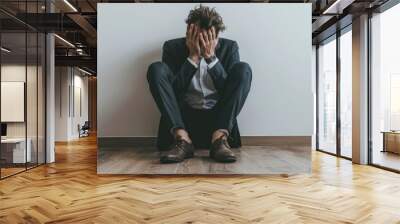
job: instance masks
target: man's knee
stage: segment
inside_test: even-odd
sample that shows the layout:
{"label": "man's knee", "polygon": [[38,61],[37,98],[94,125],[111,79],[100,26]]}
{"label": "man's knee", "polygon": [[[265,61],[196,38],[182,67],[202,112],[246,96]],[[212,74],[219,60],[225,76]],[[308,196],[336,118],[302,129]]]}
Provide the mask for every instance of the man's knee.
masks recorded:
{"label": "man's knee", "polygon": [[251,68],[249,64],[245,62],[236,62],[231,69],[231,74],[235,80],[239,81],[243,83],[247,82],[251,82],[252,78],[252,72]]}
{"label": "man's knee", "polygon": [[149,65],[147,73],[147,79],[149,83],[155,83],[168,77],[169,70],[168,66],[164,63],[159,61],[160,62],[155,62]]}

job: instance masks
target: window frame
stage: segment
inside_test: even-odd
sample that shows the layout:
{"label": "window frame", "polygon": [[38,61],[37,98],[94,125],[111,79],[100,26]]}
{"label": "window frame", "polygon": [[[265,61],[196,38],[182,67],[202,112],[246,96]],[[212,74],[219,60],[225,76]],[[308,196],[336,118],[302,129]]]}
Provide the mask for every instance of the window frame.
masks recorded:
{"label": "window frame", "polygon": [[[341,66],[340,62],[341,58],[340,51],[340,42],[341,36],[348,32],[352,32],[352,23],[350,23],[333,34],[319,42],[316,46],[316,86],[316,132],[316,151],[322,152],[331,155],[350,160],[353,158],[342,155],[341,150],[341,110],[340,106],[341,102],[341,88],[340,90],[341,84]],[[320,84],[320,74],[319,70],[320,66],[320,58],[318,50],[321,44],[325,44],[331,41],[336,41],[336,152],[334,153],[328,151],[320,148],[319,139],[319,129],[320,131],[319,122],[320,119],[319,114],[320,109],[319,100],[320,94],[319,90]]]}

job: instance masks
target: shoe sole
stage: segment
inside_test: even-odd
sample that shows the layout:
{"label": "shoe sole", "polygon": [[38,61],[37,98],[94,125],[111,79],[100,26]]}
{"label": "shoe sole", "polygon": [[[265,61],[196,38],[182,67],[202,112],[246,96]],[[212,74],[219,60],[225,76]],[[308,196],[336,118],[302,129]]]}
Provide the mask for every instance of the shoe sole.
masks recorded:
{"label": "shoe sole", "polygon": [[186,159],[194,157],[194,153],[192,153],[187,155],[186,155],[183,160],[179,159],[167,158],[160,158],[160,162],[165,164],[172,163],[176,163],[183,162],[185,158]]}
{"label": "shoe sole", "polygon": [[234,157],[229,157],[227,158],[221,159],[213,158],[215,161],[223,163],[231,163],[236,162],[237,159]]}
{"label": "shoe sole", "polygon": [[218,158],[217,158],[213,155],[215,154],[210,153],[210,158],[211,158],[216,161],[218,162],[225,163],[231,163],[236,162],[237,158],[235,157]]}
{"label": "shoe sole", "polygon": [[216,158],[213,153],[210,153],[210,158],[218,162],[225,163],[232,163],[237,161],[237,158],[235,157],[227,157],[222,159],[220,158]]}

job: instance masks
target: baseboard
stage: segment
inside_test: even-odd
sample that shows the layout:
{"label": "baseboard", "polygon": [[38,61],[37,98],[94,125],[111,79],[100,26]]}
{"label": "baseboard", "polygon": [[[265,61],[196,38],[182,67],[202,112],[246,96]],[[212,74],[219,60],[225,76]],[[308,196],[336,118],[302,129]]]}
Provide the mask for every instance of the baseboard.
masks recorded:
{"label": "baseboard", "polygon": [[97,141],[98,147],[134,147],[141,146],[141,147],[145,146],[152,147],[156,145],[156,137],[98,137]]}
{"label": "baseboard", "polygon": [[[311,147],[312,136],[242,136],[242,145],[247,146],[298,146]],[[109,148],[120,147],[154,147],[156,144],[156,137],[98,137],[97,143],[99,147]]]}
{"label": "baseboard", "polygon": [[241,137],[242,143],[242,145],[251,146],[279,146],[283,145],[290,146],[310,146],[311,148],[312,140],[312,136],[243,136]]}

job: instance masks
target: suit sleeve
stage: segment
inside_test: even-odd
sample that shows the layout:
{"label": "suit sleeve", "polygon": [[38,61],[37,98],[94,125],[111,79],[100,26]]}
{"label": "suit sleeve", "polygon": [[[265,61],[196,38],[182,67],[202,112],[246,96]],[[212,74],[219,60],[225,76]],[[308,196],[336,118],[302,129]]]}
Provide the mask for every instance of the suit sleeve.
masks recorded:
{"label": "suit sleeve", "polygon": [[222,88],[223,84],[227,78],[228,77],[228,73],[229,71],[235,63],[240,62],[239,49],[237,42],[233,42],[231,49],[231,51],[228,55],[228,57],[226,63],[226,71],[223,66],[219,60],[212,68],[208,69],[209,74],[212,76],[216,86]]}
{"label": "suit sleeve", "polygon": [[191,64],[188,60],[184,60],[184,63],[182,64],[179,63],[178,58],[175,51],[173,49],[167,41],[163,46],[162,61],[170,68],[174,75],[173,84],[175,90],[179,92],[182,92],[190,83],[197,69],[194,65]]}

